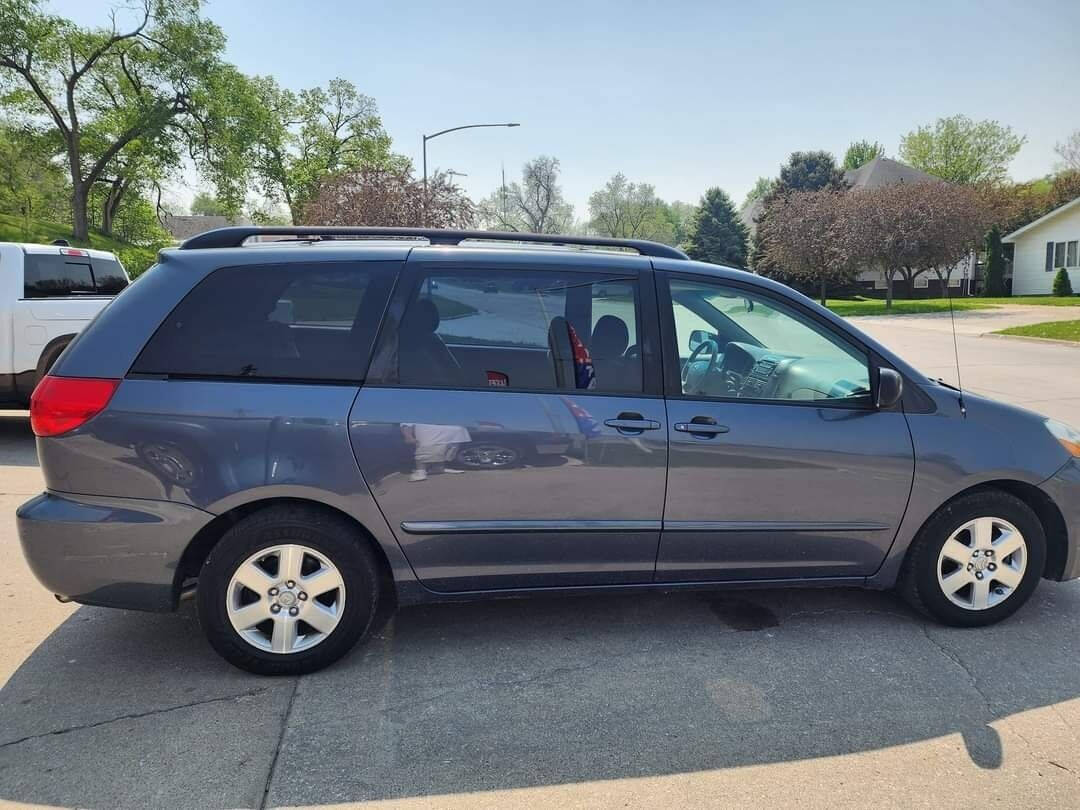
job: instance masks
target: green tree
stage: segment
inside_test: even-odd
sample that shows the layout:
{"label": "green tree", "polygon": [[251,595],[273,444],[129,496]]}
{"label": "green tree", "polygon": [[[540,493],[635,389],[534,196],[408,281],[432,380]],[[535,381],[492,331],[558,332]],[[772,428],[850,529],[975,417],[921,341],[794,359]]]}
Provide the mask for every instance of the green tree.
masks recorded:
{"label": "green tree", "polygon": [[212,194],[205,192],[199,192],[194,197],[190,205],[190,212],[192,215],[215,216],[229,216],[231,213],[229,206],[219,200]]}
{"label": "green tree", "polygon": [[674,240],[674,224],[663,202],[657,196],[652,184],[631,182],[621,173],[617,173],[599,190],[590,195],[588,229],[594,233],[607,237],[647,239],[671,244]]}
{"label": "green tree", "polygon": [[1052,291],[1054,296],[1065,297],[1074,295],[1068,271],[1064,268],[1060,268],[1054,278]]}
{"label": "green tree", "polygon": [[969,185],[1001,183],[1007,179],[1007,168],[1026,141],[1026,137],[1015,134],[1011,128],[990,120],[974,121],[962,114],[936,120],[935,124],[917,128],[901,138],[899,154],[901,158],[911,165],[934,176],[950,182]]}
{"label": "green tree", "polygon": [[747,265],[747,230],[728,195],[717,186],[707,190],[697,210],[686,245],[686,252],[692,259],[742,268]]}
{"label": "green tree", "polygon": [[64,221],[67,217],[69,193],[63,168],[51,160],[56,150],[51,138],[30,128],[0,123],[0,212],[20,216],[24,222],[24,231],[29,234],[32,220]]}
{"label": "green tree", "polygon": [[884,146],[877,141],[860,140],[851,143],[845,153],[842,164],[842,169],[851,170],[859,168],[874,159],[880,157],[884,157],[885,151]]}
{"label": "green tree", "polygon": [[757,178],[754,185],[747,194],[740,208],[740,211],[745,211],[753,205],[757,200],[763,200],[772,190],[776,181],[772,178],[762,176]]}
{"label": "green tree", "polygon": [[359,92],[352,82],[339,78],[331,79],[325,86],[295,92],[281,88],[272,77],[258,77],[253,84],[263,113],[255,123],[257,145],[254,172],[261,180],[267,197],[286,205],[294,222],[300,221],[304,207],[331,175],[369,168],[395,168],[399,174],[410,169],[408,160],[391,152],[391,139],[383,127],[374,99]]}
{"label": "green tree", "polygon": [[[72,225],[75,238],[86,239],[89,225],[88,206],[93,188],[118,168],[139,165],[138,160],[124,160],[136,153],[149,154],[183,136],[197,162],[209,169],[213,182],[231,187],[224,197],[235,196],[241,185],[237,177],[236,144],[242,140],[246,128],[235,126],[236,111],[245,108],[233,92],[245,79],[221,58],[226,38],[216,25],[200,16],[201,0],[141,0],[130,25],[122,29],[115,11],[107,28],[81,28],[70,20],[43,12],[41,0],[0,0],[0,78],[6,104],[40,120],[58,137],[70,177]],[[125,186],[121,177],[117,190]]]}
{"label": "green tree", "polygon": [[1004,281],[1004,261],[1000,229],[994,225],[986,235],[986,266],[983,291],[984,295],[990,297],[1000,297],[1006,295],[1006,289]]}

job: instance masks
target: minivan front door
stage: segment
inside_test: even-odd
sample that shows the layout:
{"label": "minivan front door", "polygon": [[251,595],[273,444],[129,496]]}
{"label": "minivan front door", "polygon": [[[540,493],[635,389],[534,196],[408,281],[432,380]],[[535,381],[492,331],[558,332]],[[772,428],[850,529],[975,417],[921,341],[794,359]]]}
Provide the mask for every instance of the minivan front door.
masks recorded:
{"label": "minivan front door", "polygon": [[914,471],[913,449],[905,418],[900,409],[879,412],[871,403],[870,360],[864,351],[806,311],[746,288],[673,276],[659,284],[671,378],[668,403],[670,463],[663,533],[657,565],[656,581],[756,580],[813,577],[862,577],[876,571],[893,539],[906,506]]}
{"label": "minivan front door", "polygon": [[643,299],[656,311],[646,259],[605,260],[585,255],[568,270],[565,255],[545,264],[492,266],[491,251],[455,251],[453,263],[438,249],[413,250],[371,370],[351,412],[349,431],[359,466],[420,580],[432,590],[449,591],[652,582],[661,523],[667,458],[667,428],[657,357],[656,323],[643,326]]}

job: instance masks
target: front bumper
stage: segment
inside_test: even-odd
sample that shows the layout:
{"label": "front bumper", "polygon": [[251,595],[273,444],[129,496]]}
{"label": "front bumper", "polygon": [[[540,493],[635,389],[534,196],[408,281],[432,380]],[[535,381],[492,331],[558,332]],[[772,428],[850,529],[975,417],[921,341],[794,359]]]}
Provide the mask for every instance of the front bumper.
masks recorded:
{"label": "front bumper", "polygon": [[1065,534],[1066,554],[1060,576],[1055,576],[1054,579],[1067,580],[1080,577],[1080,459],[1073,458],[1051,478],[1041,484],[1041,488],[1059,508],[1065,521]]}
{"label": "front bumper", "polygon": [[46,492],[28,501],[17,510],[17,528],[24,556],[38,581],[55,594],[85,604],[162,612],[175,609],[177,594],[176,569],[184,551],[194,536],[215,516],[184,504],[153,500],[87,496]]}

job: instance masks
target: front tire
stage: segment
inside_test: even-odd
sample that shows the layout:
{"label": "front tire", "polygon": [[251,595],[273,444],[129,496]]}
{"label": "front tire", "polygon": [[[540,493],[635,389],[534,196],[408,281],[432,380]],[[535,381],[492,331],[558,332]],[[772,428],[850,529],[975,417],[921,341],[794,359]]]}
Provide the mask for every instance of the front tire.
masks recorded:
{"label": "front tire", "polygon": [[901,594],[917,610],[947,625],[962,627],[984,626],[998,622],[1015,612],[1029,599],[1042,575],[1046,558],[1045,532],[1036,514],[1027,504],[1009,493],[995,490],[971,493],[948,503],[930,518],[910,548],[899,584]]}
{"label": "front tire", "polygon": [[322,669],[345,655],[370,629],[379,597],[378,564],[367,540],[347,518],[307,505],[280,505],[268,507],[243,518],[224,534],[201,568],[197,592],[199,620],[211,645],[222,657],[241,669],[261,675],[299,675]]}

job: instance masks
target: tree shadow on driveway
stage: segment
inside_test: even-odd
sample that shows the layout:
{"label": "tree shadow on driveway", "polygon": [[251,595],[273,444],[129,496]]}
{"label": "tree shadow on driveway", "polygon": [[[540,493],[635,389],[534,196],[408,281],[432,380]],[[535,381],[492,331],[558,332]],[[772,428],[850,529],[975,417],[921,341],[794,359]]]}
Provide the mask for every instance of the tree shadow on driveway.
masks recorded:
{"label": "tree shadow on driveway", "polygon": [[104,807],[132,806],[213,807],[313,804],[449,794],[683,773],[855,753],[959,734],[976,766],[993,769],[1002,765],[1003,747],[991,721],[1080,696],[1080,588],[1044,582],[1027,608],[1006,623],[982,630],[954,630],[923,622],[888,594],[853,591],[754,591],[518,600],[405,608],[378,630],[369,643],[326,671],[294,680],[251,677],[222,663],[203,641],[189,605],[176,615],[160,616],[82,608],[42,643],[0,692],[0,798],[16,802]]}

